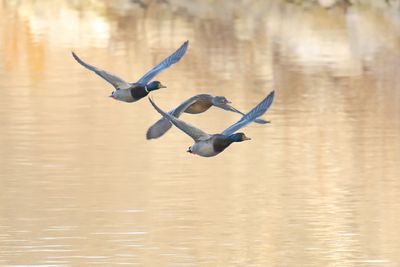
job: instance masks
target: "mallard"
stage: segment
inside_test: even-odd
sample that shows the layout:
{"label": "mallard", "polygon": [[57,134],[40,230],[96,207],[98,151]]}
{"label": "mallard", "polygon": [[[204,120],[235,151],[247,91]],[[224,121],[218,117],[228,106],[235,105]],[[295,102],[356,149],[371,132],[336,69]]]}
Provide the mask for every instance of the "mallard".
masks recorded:
{"label": "mallard", "polygon": [[108,72],[95,67],[87,63],[82,60],[73,52],[71,53],[76,61],[86,68],[94,72],[112,85],[113,85],[116,90],[111,93],[110,97],[117,100],[127,102],[134,102],[148,95],[150,91],[153,91],[162,88],[167,88],[158,81],[154,81],[150,82],[155,76],[172,65],[178,62],[182,58],[186,51],[188,47],[188,40],[181,45],[181,47],[168,57],[155,66],[136,82],[132,83],[127,82],[116,76]]}
{"label": "mallard", "polygon": [[[186,151],[200,156],[207,157],[215,156],[223,151],[234,142],[240,142],[252,139],[248,137],[242,132],[236,133],[235,132],[244,127],[265,113],[272,103],[274,96],[274,90],[269,95],[249,112],[246,114],[238,121],[219,134],[208,134],[201,130],[163,111],[155,104],[153,100],[149,98],[150,102],[153,106],[163,117],[167,119],[173,124],[192,138],[196,142]],[[187,106],[193,103],[189,102]]]}
{"label": "mallard", "polygon": [[[214,106],[225,110],[238,113],[242,115],[245,114],[228,104],[232,103],[223,96],[214,96],[207,94],[198,94],[188,99],[172,110],[168,113],[178,119],[183,112],[193,114],[198,114],[207,111],[210,107]],[[172,124],[167,118],[162,117],[162,118],[152,125],[148,130],[146,134],[146,139],[153,139],[161,137],[163,135],[171,128]],[[255,122],[261,124],[270,123],[262,119],[256,119]]]}

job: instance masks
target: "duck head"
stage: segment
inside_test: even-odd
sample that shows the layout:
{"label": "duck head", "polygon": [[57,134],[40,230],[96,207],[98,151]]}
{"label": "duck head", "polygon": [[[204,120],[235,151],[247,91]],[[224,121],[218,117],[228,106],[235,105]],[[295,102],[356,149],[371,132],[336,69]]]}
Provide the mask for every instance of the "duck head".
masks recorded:
{"label": "duck head", "polygon": [[114,99],[118,100],[118,96],[119,98],[118,93],[119,93],[118,90],[117,88],[117,90],[112,92],[109,97],[110,97]]}
{"label": "duck head", "polygon": [[244,133],[240,132],[239,133],[235,133],[229,136],[228,137],[229,140],[233,142],[240,142],[248,140],[251,140],[251,138],[247,137]]}
{"label": "duck head", "polygon": [[166,88],[166,86],[162,85],[161,82],[157,81],[153,81],[148,84],[147,85],[147,90],[149,91],[158,90],[156,89]]}
{"label": "duck head", "polygon": [[228,100],[223,96],[214,96],[212,100],[213,105],[222,109],[229,111],[240,113],[240,112],[230,105],[228,104],[232,103],[232,102]]}

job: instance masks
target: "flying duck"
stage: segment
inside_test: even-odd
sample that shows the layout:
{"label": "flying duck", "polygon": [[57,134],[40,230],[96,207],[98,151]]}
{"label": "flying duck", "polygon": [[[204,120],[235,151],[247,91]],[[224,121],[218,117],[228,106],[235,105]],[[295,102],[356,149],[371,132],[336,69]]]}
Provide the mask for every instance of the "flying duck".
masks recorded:
{"label": "flying duck", "polygon": [[[178,119],[183,112],[193,114],[198,114],[207,111],[210,107],[214,106],[225,110],[237,113],[243,115],[245,114],[228,104],[232,103],[223,96],[214,96],[207,94],[199,94],[190,98],[183,102],[168,113]],[[155,123],[147,130],[146,137],[148,140],[158,138],[165,134],[171,127],[172,123],[166,118],[163,117]],[[255,122],[261,124],[270,123],[262,119],[256,119]]]}
{"label": "flying duck", "polygon": [[[149,98],[150,102],[153,106],[163,117],[167,119],[178,128],[192,138],[195,143],[186,151],[200,156],[207,157],[215,156],[223,151],[234,142],[243,142],[241,141],[252,140],[242,132],[234,133],[238,130],[244,127],[265,113],[272,103],[274,96],[274,90],[269,95],[249,112],[242,117],[242,118],[219,134],[208,134],[197,128],[163,111]],[[191,104],[189,101],[188,106]]]}
{"label": "flying duck", "polygon": [[148,95],[150,91],[153,91],[162,88],[167,88],[158,81],[154,81],[150,82],[155,76],[172,65],[178,62],[182,58],[186,51],[188,47],[188,40],[181,45],[181,47],[168,57],[155,66],[136,82],[132,83],[127,82],[116,76],[104,70],[95,67],[87,63],[82,60],[73,52],[71,53],[76,61],[86,68],[94,72],[102,78],[111,84],[116,90],[111,93],[110,97],[117,100],[127,102],[134,102]]}

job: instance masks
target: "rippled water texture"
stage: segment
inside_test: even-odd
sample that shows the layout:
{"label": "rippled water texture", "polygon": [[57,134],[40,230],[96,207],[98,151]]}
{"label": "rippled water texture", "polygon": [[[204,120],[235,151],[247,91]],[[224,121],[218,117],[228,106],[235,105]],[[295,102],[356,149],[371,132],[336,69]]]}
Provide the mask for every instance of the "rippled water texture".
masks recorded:
{"label": "rippled water texture", "polygon": [[[0,266],[7,266],[308,266],[400,266],[400,74],[400,22],[397,6],[338,6],[328,9],[315,6],[302,6],[275,1],[123,1],[27,1],[0,1]],[[166,111],[195,94],[206,93],[225,96],[240,110],[247,112],[272,89],[276,89],[276,98],[266,117],[273,122],[268,125],[250,125],[243,130],[253,141],[234,144],[216,158],[201,158],[185,152],[192,140],[174,128],[161,139],[145,141],[145,131],[159,116],[145,99],[133,104],[118,102],[108,97],[112,89],[110,85],[75,62],[69,53],[73,50],[88,62],[133,82],[188,38],[191,46],[182,61],[156,77],[169,87],[152,93],[154,100]],[[236,115],[213,108],[200,115],[182,115],[183,119],[211,133],[219,132],[240,118]]]}

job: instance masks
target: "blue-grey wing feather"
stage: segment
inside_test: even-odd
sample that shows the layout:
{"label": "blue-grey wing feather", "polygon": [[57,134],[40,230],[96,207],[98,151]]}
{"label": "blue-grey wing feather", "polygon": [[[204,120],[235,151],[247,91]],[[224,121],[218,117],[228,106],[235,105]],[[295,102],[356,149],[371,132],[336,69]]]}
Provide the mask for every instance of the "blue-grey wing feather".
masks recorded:
{"label": "blue-grey wing feather", "polygon": [[274,91],[272,91],[267,97],[249,112],[243,116],[240,120],[223,131],[222,134],[226,135],[230,135],[234,133],[238,130],[244,127],[255,120],[256,119],[264,114],[268,109],[272,103],[274,98]]}
{"label": "blue-grey wing feather", "polygon": [[172,54],[157,65],[154,67],[138,80],[137,83],[142,84],[146,84],[148,83],[158,74],[169,67],[173,64],[177,63],[183,56],[187,50],[189,41],[185,41],[181,46],[181,47]]}
{"label": "blue-grey wing feather", "polygon": [[[149,139],[153,139],[158,138],[165,134],[171,127],[171,123],[167,118],[163,117],[147,129],[146,138]],[[196,95],[186,100],[172,110],[167,113],[177,118],[179,118],[182,113],[191,105],[199,99],[203,95]]]}
{"label": "blue-grey wing feather", "polygon": [[114,75],[87,63],[82,60],[73,52],[71,52],[75,60],[80,64],[86,68],[94,72],[102,78],[111,84],[117,89],[126,89],[130,87],[130,84],[126,82],[120,78]]}
{"label": "blue-grey wing feather", "polygon": [[188,135],[196,142],[200,140],[205,139],[210,137],[210,135],[195,127],[167,113],[162,110],[149,98],[150,102],[157,111],[158,112],[165,118],[166,118],[173,124]]}
{"label": "blue-grey wing feather", "polygon": [[[223,104],[225,105],[216,105],[216,107],[223,109],[227,111],[228,111],[240,114],[243,116],[245,115],[244,113],[238,110],[232,106],[228,104]],[[254,122],[260,124],[265,124],[270,122],[259,118],[257,119],[255,119]]]}
{"label": "blue-grey wing feather", "polygon": [[158,138],[162,136],[172,127],[172,123],[166,118],[165,117],[161,117],[158,121],[148,128],[147,132],[146,133],[146,138],[147,140],[154,139]]}

